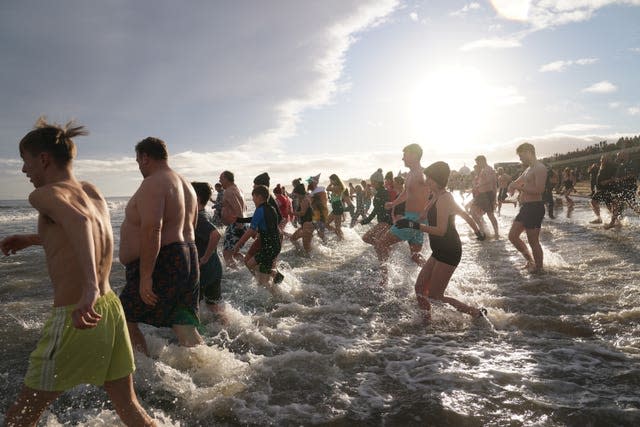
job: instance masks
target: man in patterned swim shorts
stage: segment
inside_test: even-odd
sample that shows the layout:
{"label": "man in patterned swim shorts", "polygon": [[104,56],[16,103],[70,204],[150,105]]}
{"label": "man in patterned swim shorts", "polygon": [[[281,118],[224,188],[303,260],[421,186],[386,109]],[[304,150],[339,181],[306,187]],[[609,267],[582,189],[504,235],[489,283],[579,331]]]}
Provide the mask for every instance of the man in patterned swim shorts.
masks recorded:
{"label": "man in patterned swim shorts", "polygon": [[199,325],[198,311],[199,293],[199,272],[197,250],[195,244],[195,226],[197,218],[197,198],[191,184],[169,167],[166,145],[162,140],[150,137],[136,144],[136,159],[144,179],[138,190],[129,201],[125,210],[125,218],[121,227],[119,259],[126,268],[126,284],[120,296],[127,320],[128,327],[134,349],[149,355],[145,339],[138,326],[140,322],[159,327],[172,327],[181,346],[193,347],[203,342],[195,327]]}

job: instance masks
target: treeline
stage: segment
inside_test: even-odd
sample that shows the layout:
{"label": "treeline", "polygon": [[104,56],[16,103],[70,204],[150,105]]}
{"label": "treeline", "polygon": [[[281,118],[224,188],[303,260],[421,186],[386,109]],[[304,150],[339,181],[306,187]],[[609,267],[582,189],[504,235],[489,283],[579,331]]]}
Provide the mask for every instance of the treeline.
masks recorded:
{"label": "treeline", "polygon": [[549,157],[543,159],[543,161],[554,161],[571,159],[583,156],[613,151],[625,148],[638,147],[640,146],[640,134],[632,137],[620,137],[616,143],[609,143],[606,141],[600,141],[599,143],[577,150],[562,154],[557,153]]}

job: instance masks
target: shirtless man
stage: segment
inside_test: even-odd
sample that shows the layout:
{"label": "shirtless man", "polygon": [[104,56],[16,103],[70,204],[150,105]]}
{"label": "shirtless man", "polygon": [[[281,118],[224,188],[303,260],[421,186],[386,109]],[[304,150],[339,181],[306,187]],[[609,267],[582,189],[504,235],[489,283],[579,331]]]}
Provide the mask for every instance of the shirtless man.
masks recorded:
{"label": "shirtless man", "polygon": [[[410,169],[406,179],[405,187],[395,200],[386,203],[385,208],[392,211],[395,206],[405,203],[405,210],[404,219],[423,222],[426,217],[425,211],[427,204],[429,193],[421,164],[422,150],[418,144],[410,144],[403,149],[403,159],[405,166]],[[423,242],[423,233],[413,229],[399,228],[394,225],[375,243],[375,249],[381,263],[388,259],[390,247],[403,240],[408,242],[411,253],[411,259],[419,265],[423,265],[425,261],[421,254]]]}
{"label": "shirtless man", "polygon": [[195,228],[198,212],[197,197],[190,183],[171,169],[168,164],[168,153],[165,143],[157,138],[149,137],[136,144],[136,160],[144,180],[127,204],[121,230],[119,254],[120,262],[126,267],[126,284],[120,295],[134,349],[149,355],[145,339],[138,326],[139,322],[159,327],[172,327],[181,346],[193,347],[203,342],[195,327],[199,324],[198,310],[199,294],[199,276],[198,257],[195,241]]}
{"label": "shirtless man", "polygon": [[[528,143],[522,143],[516,151],[521,161],[526,168],[522,175],[509,185],[509,191],[519,190],[521,206],[509,232],[509,239],[527,261],[525,268],[532,273],[540,272],[543,267],[543,252],[539,240],[539,236],[542,220],[545,214],[545,209],[541,194],[544,192],[547,174],[547,169],[542,162],[537,160],[534,146]],[[523,232],[526,232],[531,253],[520,236]]]}
{"label": "shirtless man", "polygon": [[34,426],[42,413],[62,392],[80,384],[103,385],[122,421],[128,425],[155,425],[139,403],[133,388],[132,373],[135,368],[132,350],[125,324],[124,314],[119,300],[110,288],[109,277],[113,253],[113,237],[108,208],[104,199],[94,185],[76,180],[72,168],[72,162],[76,149],[72,140],[74,136],[87,134],[83,127],[74,127],[70,122],[64,127],[48,124],[41,118],[34,129],[20,141],[20,154],[24,162],[22,169],[36,189],[29,195],[29,202],[39,213],[37,234],[8,236],[0,242],[0,247],[6,256],[32,245],[43,245],[54,294],[53,310],[45,325],[43,335],[30,358],[24,385],[13,406],[7,411],[4,422],[8,426]]}
{"label": "shirtless man", "polygon": [[499,236],[498,224],[494,212],[496,201],[497,178],[494,169],[488,164],[485,156],[480,155],[475,158],[476,165],[478,166],[478,178],[476,183],[474,203],[477,209],[472,210],[474,218],[478,224],[481,224],[481,218],[485,213],[493,226],[495,237],[498,238]]}
{"label": "shirtless man", "polygon": [[[500,216],[502,205],[505,201],[508,195],[508,186],[512,180],[512,177],[503,170],[502,166],[497,169],[498,194],[497,203],[497,211]],[[512,203],[516,206],[516,203],[511,201],[507,203]]]}
{"label": "shirtless man", "polygon": [[246,208],[243,195],[234,182],[235,178],[233,173],[229,171],[223,171],[220,176],[219,179],[224,191],[222,203],[222,222],[227,226],[224,237],[223,250],[223,256],[227,267],[232,268],[236,268],[236,260],[243,262],[243,255],[239,253],[234,253],[234,246],[240,239],[247,229],[247,224],[237,220],[244,218]]}

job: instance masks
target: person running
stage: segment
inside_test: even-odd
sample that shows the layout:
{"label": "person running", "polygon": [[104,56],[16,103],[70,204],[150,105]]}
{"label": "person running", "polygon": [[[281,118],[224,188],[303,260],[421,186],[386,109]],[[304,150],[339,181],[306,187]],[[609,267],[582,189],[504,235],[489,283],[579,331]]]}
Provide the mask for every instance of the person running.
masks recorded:
{"label": "person running", "polygon": [[[418,221],[424,211],[427,204],[428,192],[426,185],[422,167],[420,163],[423,152],[421,147],[417,144],[409,144],[403,150],[403,158],[404,164],[410,169],[407,177],[405,189],[395,200],[386,203],[386,209],[393,210],[393,208],[405,202],[405,218],[416,221]],[[422,249],[423,241],[423,233],[410,229],[402,229],[392,226],[386,234],[376,242],[376,251],[381,262],[388,260],[390,247],[401,241],[405,241],[409,244],[412,260],[419,265],[423,265],[425,261],[420,253]]]}
{"label": "person running", "polygon": [[273,191],[280,214],[281,214],[282,220],[279,226],[284,235],[284,230],[287,224],[291,219],[293,215],[292,205],[292,201],[288,196],[284,188],[279,184],[277,184]]}
{"label": "person running", "polygon": [[302,238],[304,251],[307,256],[310,254],[311,248],[311,242],[315,228],[313,222],[313,212],[311,206],[311,199],[305,189],[304,184],[299,183],[293,188],[293,193],[299,207],[299,208],[295,213],[299,226],[290,239],[297,251],[299,251],[300,247],[297,241]]}
{"label": "person running", "polygon": [[563,190],[562,194],[567,202],[567,209],[571,211],[574,207],[574,201],[569,197],[571,193],[575,191],[575,175],[574,171],[567,167],[563,170],[562,179]]}
{"label": "person running", "polygon": [[216,191],[216,198],[213,204],[213,208],[214,212],[213,217],[213,224],[218,227],[223,225],[221,217],[222,217],[222,203],[224,195],[224,190],[221,183],[217,182],[214,187]]}
{"label": "person running", "polygon": [[78,181],[74,175],[72,161],[77,151],[72,138],[87,134],[85,128],[70,122],[63,126],[49,124],[41,117],[34,128],[19,143],[20,156],[23,160],[22,170],[36,188],[29,196],[29,202],[38,211],[38,230],[36,234],[8,236],[0,241],[0,249],[7,256],[33,245],[39,245],[44,248],[47,266],[53,287],[53,307],[36,348],[29,357],[29,365],[22,388],[16,400],[5,414],[4,424],[8,426],[35,426],[45,409],[64,392],[80,384],[92,384],[104,387],[119,417],[126,425],[147,426],[156,425],[139,403],[133,387],[132,373],[135,368],[133,354],[123,310],[119,300],[110,287],[109,278],[112,262],[114,242],[107,203],[99,191],[92,183]]}
{"label": "person running", "polygon": [[615,180],[614,183],[615,189],[613,193],[612,208],[612,213],[610,222],[604,226],[605,230],[620,225],[620,221],[625,205],[633,209],[636,213],[640,213],[640,206],[636,203],[637,181],[637,177],[639,172],[639,168],[636,162],[630,159],[627,151],[621,151],[617,153],[616,161],[617,165]]}
{"label": "person running", "polygon": [[237,261],[242,262],[244,258],[241,253],[233,253],[233,248],[245,232],[247,228],[246,223],[240,221],[244,218],[246,211],[246,207],[243,194],[235,183],[235,177],[233,173],[229,171],[223,171],[220,176],[219,180],[224,190],[222,204],[222,221],[227,227],[224,235],[223,252],[223,256],[227,267],[233,269],[237,268]]}
{"label": "person running", "polygon": [[121,227],[119,257],[126,270],[126,283],[120,295],[134,349],[149,355],[145,339],[138,326],[140,322],[157,327],[172,327],[181,346],[192,347],[203,343],[196,327],[200,324],[198,314],[199,292],[199,276],[198,255],[195,243],[195,229],[198,213],[197,198],[191,184],[169,167],[167,147],[164,141],[149,136],[135,146],[136,160],[144,180],[125,208],[125,217]]}
{"label": "person running", "polygon": [[255,255],[247,258],[246,265],[252,273],[256,276],[258,283],[273,292],[274,289],[270,279],[277,274],[273,268],[275,261],[281,250],[281,240],[279,226],[279,215],[274,207],[267,202],[270,196],[270,192],[268,187],[263,185],[256,185],[252,192],[252,196],[256,209],[252,217],[252,221],[248,230],[234,246],[234,253],[238,252],[249,238],[259,236],[261,244]]}
{"label": "person running", "polygon": [[385,206],[389,199],[388,191],[384,187],[384,179],[380,168],[370,176],[371,185],[375,190],[375,194],[373,198],[373,209],[368,217],[361,221],[361,225],[367,225],[375,218],[377,218],[378,223],[363,235],[362,240],[366,243],[373,245],[375,250],[378,241],[386,234],[392,224],[391,213]]}
{"label": "person running", "polygon": [[480,224],[480,218],[486,214],[492,224],[495,238],[499,237],[498,223],[494,214],[494,210],[496,205],[496,197],[497,181],[496,174],[493,168],[489,166],[484,155],[480,155],[475,158],[478,172],[475,191],[474,204],[477,209],[472,210],[472,214],[477,223]]}
{"label": "person running", "polygon": [[[501,213],[501,208],[503,203],[505,203],[508,196],[508,186],[512,180],[512,177],[503,170],[505,168],[499,167],[497,171],[498,196],[497,201],[497,212],[499,216]],[[509,201],[508,203],[513,203],[516,207],[516,202]]]}
{"label": "person running", "polygon": [[[545,213],[544,203],[542,199],[542,193],[544,192],[547,174],[547,170],[543,163],[537,160],[534,145],[527,143],[523,143],[517,147],[516,151],[521,161],[526,168],[522,175],[509,185],[509,191],[519,190],[520,194],[520,211],[516,216],[509,232],[509,240],[524,257],[526,261],[525,269],[534,274],[543,270],[543,251],[539,241],[539,237],[541,226]],[[523,232],[526,232],[531,253],[520,236]]]}
{"label": "person running", "polygon": [[600,164],[597,177],[596,190],[591,198],[591,206],[596,218],[589,223],[592,224],[602,224],[602,220],[600,214],[600,203],[604,203],[612,214],[613,216],[613,205],[615,186],[615,177],[617,170],[615,163],[611,161],[608,155],[603,154],[600,159]]}
{"label": "person running", "polygon": [[[364,191],[363,195],[364,199],[364,216],[367,216],[369,213],[369,209],[370,209],[373,197],[373,193],[371,185],[364,180],[362,180],[361,185]],[[379,169],[381,175],[383,169]]]}
{"label": "person running", "polygon": [[545,190],[543,193],[542,198],[547,208],[548,215],[550,219],[555,219],[554,212],[554,208],[555,204],[554,200],[553,191],[558,183],[559,179],[557,174],[553,168],[545,166],[547,169],[547,177],[545,183]]}
{"label": "person running", "polygon": [[329,215],[328,206],[328,200],[325,187],[319,185],[320,174],[307,178],[307,189],[311,194],[311,205],[313,212],[313,222],[318,235],[323,242],[326,242],[325,232],[327,219]]}
{"label": "person running", "polygon": [[346,189],[341,179],[336,174],[332,174],[329,176],[330,184],[325,189],[331,193],[329,200],[332,209],[326,221],[326,227],[335,232],[339,240],[343,240],[343,234],[341,228],[342,221],[344,212],[345,212],[343,201],[343,194]]}
{"label": "person running", "polygon": [[419,306],[424,312],[424,319],[429,321],[431,306],[429,298],[445,302],[453,306],[459,311],[470,315],[476,319],[486,313],[486,310],[472,307],[454,298],[444,295],[449,282],[461,259],[462,251],[462,245],[455,224],[455,215],[463,218],[473,230],[479,240],[484,240],[485,236],[473,218],[455,202],[453,195],[446,188],[450,173],[450,169],[447,163],[440,161],[432,164],[424,170],[432,196],[427,213],[428,225],[405,218],[398,220],[395,225],[402,229],[409,228],[428,233],[432,253],[418,275],[415,286],[415,291]]}
{"label": "person running", "polygon": [[198,205],[198,213],[197,222],[195,230],[195,241],[199,259],[200,275],[200,300],[204,299],[207,308],[221,319],[224,317],[224,308],[222,304],[221,284],[222,274],[222,265],[217,252],[217,247],[221,238],[221,234],[209,218],[205,211],[205,207],[211,198],[212,192],[210,184],[206,182],[191,182],[196,193]]}
{"label": "person running", "polygon": [[350,227],[353,228],[357,224],[359,217],[365,217],[364,202],[364,191],[360,183],[355,186],[355,195],[356,203],[354,212],[351,218],[351,222]]}

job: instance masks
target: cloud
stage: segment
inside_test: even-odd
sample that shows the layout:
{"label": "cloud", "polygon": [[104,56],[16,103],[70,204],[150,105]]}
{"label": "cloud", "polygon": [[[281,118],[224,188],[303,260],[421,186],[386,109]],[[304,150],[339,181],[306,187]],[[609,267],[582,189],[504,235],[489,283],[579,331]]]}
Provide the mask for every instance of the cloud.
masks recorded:
{"label": "cloud", "polygon": [[640,107],[636,107],[638,106],[634,107],[630,107],[627,109],[627,113],[630,115],[635,116],[640,116]]}
{"label": "cloud", "polygon": [[629,48],[630,51],[636,53],[640,53],[640,47],[636,47],[632,48]]}
{"label": "cloud", "polygon": [[556,126],[553,130],[553,132],[583,132],[609,128],[610,126],[606,125],[594,124],[573,123],[571,124],[567,124]]}
{"label": "cloud", "polygon": [[417,13],[415,12],[411,12],[410,15],[409,14],[411,20],[415,22],[418,22],[419,18]]}
{"label": "cloud", "polygon": [[615,92],[618,88],[616,86],[608,81],[601,81],[590,86],[586,88],[582,89],[582,92],[602,94]]}
{"label": "cloud", "polygon": [[640,0],[585,0],[563,1],[537,0],[492,0],[492,3],[498,15],[508,19],[513,19],[528,22],[536,30],[589,20],[598,9],[615,4],[622,5],[640,5]]}
{"label": "cloud", "polygon": [[584,58],[576,60],[560,60],[549,63],[544,65],[540,67],[539,72],[560,72],[565,70],[569,67],[573,65],[587,65],[592,64],[597,62],[599,60],[596,58]]}
{"label": "cloud", "polygon": [[[301,113],[328,104],[345,87],[341,81],[346,53],[362,33],[382,23],[399,5],[399,0],[330,0],[320,3],[285,2],[277,8],[266,2],[199,2],[187,8],[171,0],[141,1],[116,7],[100,3],[85,4],[76,8],[61,8],[53,4],[16,3],[9,12],[0,14],[0,49],[3,53],[3,105],[0,109],[0,140],[17,140],[41,113],[55,112],[59,121],[74,116],[89,127],[96,147],[103,146],[102,154],[128,154],[134,142],[150,134],[158,135],[183,151],[189,147],[198,151],[229,149],[243,144],[247,149],[277,149],[283,140],[296,134]],[[0,145],[0,156],[10,156],[14,150]],[[43,69],[36,64],[46,64],[46,78],[42,78]]]}
{"label": "cloud", "polygon": [[481,5],[480,4],[476,2],[471,2],[473,3],[466,4],[465,6],[458,10],[454,11],[449,14],[452,16],[461,16],[466,14],[471,11],[481,9]]}
{"label": "cloud", "polygon": [[460,47],[460,51],[469,51],[479,49],[501,49],[521,47],[520,41],[514,38],[492,38],[490,39],[482,39],[467,43]]}

